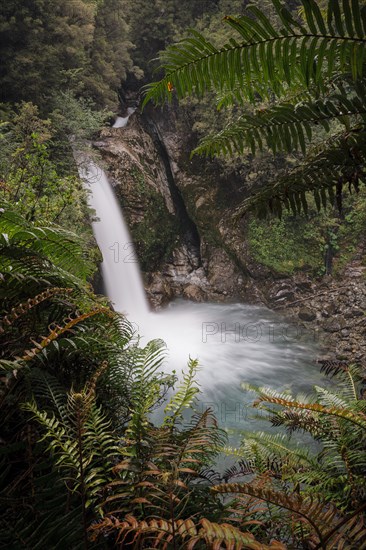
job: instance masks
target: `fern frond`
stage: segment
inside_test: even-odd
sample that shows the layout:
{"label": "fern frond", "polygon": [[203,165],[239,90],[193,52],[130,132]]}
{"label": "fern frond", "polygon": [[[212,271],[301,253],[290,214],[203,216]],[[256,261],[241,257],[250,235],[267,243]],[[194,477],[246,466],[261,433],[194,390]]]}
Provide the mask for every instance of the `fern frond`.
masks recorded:
{"label": "fern frond", "polygon": [[[149,84],[145,89],[145,104],[151,99],[160,104],[173,96],[200,95],[213,88],[221,103],[243,105],[245,100],[256,105],[266,99],[271,103],[285,97],[284,103],[277,102],[272,108],[244,114],[237,121],[215,135],[204,138],[194,152],[210,155],[242,153],[249,149],[254,154],[258,149],[269,148],[275,153],[300,151],[306,157],[299,165],[275,182],[270,182],[243,203],[237,210],[237,218],[252,208],[261,218],[271,212],[280,218],[284,207],[296,214],[308,211],[307,191],[313,193],[318,210],[337,201],[338,209],[342,210],[342,188],[347,185],[357,191],[360,183],[365,181],[364,167],[366,160],[365,127],[365,82],[363,77],[366,39],[366,28],[362,21],[366,13],[357,0],[329,0],[326,16],[314,0],[302,0],[303,21],[297,20],[281,0],[271,0],[277,16],[277,22],[272,24],[263,11],[255,6],[247,7],[248,15],[238,18],[227,16],[225,20],[239,36],[233,37],[220,48],[214,46],[200,34],[193,31],[189,38],[168,48],[161,56],[165,76],[160,82]],[[315,128],[320,125],[330,136],[329,141],[309,152]],[[291,94],[301,87],[306,90],[306,100],[298,103]],[[345,131],[334,133],[339,123],[345,125]]]}
{"label": "fern frond", "polygon": [[71,484],[73,493],[77,491],[82,495],[82,506],[87,508],[94,502],[97,495],[111,479],[114,460],[118,449],[116,439],[111,430],[111,422],[105,418],[100,407],[95,406],[95,393],[97,381],[107,368],[106,361],[100,367],[93,377],[80,392],[70,391],[67,396],[67,404],[60,404],[60,397],[54,392],[52,384],[51,391],[48,397],[53,400],[60,415],[58,419],[54,413],[49,414],[40,410],[34,401],[23,405],[24,410],[31,412],[33,416],[45,430],[42,440],[47,440],[49,450],[54,454],[55,464],[65,475],[65,480]]}
{"label": "fern frond", "polygon": [[19,304],[11,309],[10,313],[6,314],[1,320],[0,330],[0,334],[4,332],[3,325],[10,326],[20,317],[25,314],[31,309],[46,300],[56,295],[68,294],[72,292],[72,289],[66,288],[56,288],[58,287],[48,289],[43,292],[32,298],[28,298],[26,302]]}
{"label": "fern frond", "polygon": [[316,457],[311,454],[309,450],[303,449],[303,445],[290,445],[290,440],[286,435],[278,434],[274,435],[262,432],[245,434],[240,450],[243,458],[253,464],[253,469],[262,473],[270,470],[276,474],[280,471],[294,471],[301,468],[317,468],[317,462]]}
{"label": "fern frond", "polygon": [[[308,87],[313,82],[320,85],[324,74],[332,75],[334,68],[344,72],[351,71],[354,78],[362,75],[366,41],[365,34],[352,32],[356,28],[360,29],[358,2],[352,2],[353,11],[348,0],[344,1],[342,10],[337,0],[329,3],[328,18],[324,17],[315,0],[302,0],[305,17],[305,23],[299,23],[279,0],[272,0],[281,26],[273,26],[262,10],[254,6],[249,7],[249,16],[245,15],[240,18],[228,16],[224,19],[236,32],[239,36],[231,39],[222,48],[217,48],[200,34],[192,30],[189,37],[175,45],[168,47],[161,55],[161,63],[166,75],[161,81],[150,84],[145,87],[144,106],[150,99],[158,103],[171,99],[172,85],[179,99],[193,93],[200,96],[209,89],[224,90],[229,83],[231,89],[238,83],[247,99],[252,100],[256,92],[262,94],[266,86],[268,97],[274,92],[278,96],[284,89],[284,85],[289,86],[296,81]],[[342,17],[346,21],[346,27],[342,23]]]}
{"label": "fern frond", "polygon": [[132,535],[132,543],[134,548],[140,548],[144,541],[150,541],[154,548],[168,549],[169,543],[177,544],[179,540],[189,550],[193,550],[197,544],[201,547],[202,543],[205,543],[205,547],[214,550],[220,548],[229,550],[245,548],[253,550],[285,550],[285,546],[279,542],[273,541],[268,545],[259,543],[251,533],[241,531],[237,528],[227,523],[220,524],[211,522],[204,518],[196,525],[191,519],[172,521],[162,519],[140,520],[128,514],[122,521],[112,517],[107,517],[101,522],[91,527],[93,541],[97,540],[101,533],[118,532],[117,541],[123,544],[130,535]]}
{"label": "fern frond", "polygon": [[52,327],[47,337],[44,337],[40,343],[33,342],[36,344],[36,347],[25,351],[23,356],[20,359],[25,362],[33,360],[35,356],[43,351],[50,343],[54,341],[58,338],[63,334],[71,330],[73,327],[91,317],[101,314],[105,314],[111,316],[112,312],[107,308],[98,308],[86,313],[80,314],[73,318],[66,320],[64,325],[62,326],[56,324],[56,327]]}
{"label": "fern frond", "polygon": [[324,406],[318,403],[303,403],[292,400],[279,398],[271,395],[272,392],[267,392],[263,389],[253,406],[259,407],[263,403],[268,403],[278,405],[289,408],[299,409],[336,417],[344,419],[358,426],[364,430],[366,429],[366,416],[363,412],[355,413],[349,406],[347,407],[341,408],[333,406],[329,407]]}
{"label": "fern frond", "polygon": [[[178,389],[174,394],[164,410],[165,416],[162,426],[169,426],[173,428],[178,420],[182,419],[182,414],[184,410],[192,406],[192,403],[196,395],[199,391],[195,378],[198,368],[198,361],[190,358],[188,364],[188,372],[187,374],[183,372],[183,379]],[[167,413],[172,413],[168,417]]]}
{"label": "fern frond", "polygon": [[339,381],[339,386],[338,391],[343,397],[349,401],[352,400],[358,401],[361,397],[362,386],[364,381],[364,373],[362,367],[355,365],[349,365],[347,362],[341,361],[332,362],[326,361],[322,365],[321,369],[327,376],[336,376]]}
{"label": "fern frond", "polygon": [[3,248],[11,246],[26,248],[28,252],[52,261],[59,269],[84,280],[91,274],[94,269],[91,263],[86,257],[80,245],[80,243],[76,235],[58,227],[52,227],[42,228],[28,222],[5,206],[0,214],[0,232],[7,235],[7,240],[3,241]]}
{"label": "fern frond", "polygon": [[137,447],[133,452],[138,452],[137,448],[144,439],[147,432],[148,422],[148,415],[154,407],[159,402],[161,395],[161,387],[166,378],[160,370],[164,361],[166,352],[166,344],[161,340],[152,340],[143,348],[139,348],[135,347],[130,350],[132,360],[134,365],[131,389],[131,418],[127,430],[128,437],[136,443]]}
{"label": "fern frond", "polygon": [[320,371],[328,376],[336,376],[342,371],[343,371],[347,370],[348,366],[348,362],[340,360],[335,360],[337,361],[331,360],[317,360],[317,363],[321,365]]}
{"label": "fern frond", "polygon": [[291,435],[295,432],[301,431],[310,433],[315,439],[321,440],[322,438],[327,436],[327,428],[316,413],[307,410],[287,409],[281,410],[270,410],[268,419],[274,427],[278,427],[282,426],[286,428],[287,432]]}
{"label": "fern frond", "polygon": [[239,119],[215,135],[204,137],[192,154],[203,154],[211,156],[237,154],[242,155],[248,148],[254,155],[258,149],[262,151],[264,146],[275,154],[281,151],[291,152],[298,151],[306,154],[308,144],[313,141],[313,127],[321,125],[329,133],[331,121],[338,120],[348,126],[352,117],[356,117],[355,121],[359,128],[366,123],[366,106],[365,99],[366,91],[365,82],[360,79],[357,84],[346,91],[342,82],[336,90],[322,98],[296,104],[288,103],[282,103],[266,109],[257,110],[253,114],[247,113],[242,114]]}
{"label": "fern frond", "polygon": [[[355,514],[340,520],[341,514],[335,507],[325,502],[322,498],[314,496],[304,496],[294,493],[288,494],[277,491],[269,487],[245,483],[240,484],[222,484],[212,488],[212,491],[222,494],[232,493],[249,495],[284,509],[303,518],[311,527],[317,537],[318,548],[322,548],[331,538],[336,536],[338,544],[342,540],[343,545],[349,538],[354,544],[357,539],[357,541],[366,540],[366,530],[362,521],[361,511]],[[359,523],[354,531],[354,540],[348,531],[353,528],[356,516]]]}
{"label": "fern frond", "polygon": [[193,463],[195,468],[204,466],[210,460],[220,451],[226,442],[227,436],[225,432],[218,428],[216,419],[211,409],[207,409],[202,413],[197,413],[193,415],[186,429],[178,436],[177,441],[179,445],[176,461],[180,468],[185,467],[190,467]]}
{"label": "fern frond", "polygon": [[332,138],[331,143],[326,143],[320,152],[275,181],[267,184],[251,197],[245,200],[237,209],[236,216],[239,217],[249,210],[253,210],[261,217],[265,216],[270,212],[281,217],[284,208],[296,214],[303,212],[307,214],[309,209],[307,197],[307,193],[313,193],[316,206],[319,211],[328,204],[333,206],[337,200],[335,190],[342,192],[345,186],[352,188],[357,192],[361,182],[365,181],[364,168],[366,161],[366,136],[364,132],[359,132],[355,128],[355,132],[347,132]]}
{"label": "fern frond", "polygon": [[70,435],[65,428],[62,422],[58,420],[54,414],[48,415],[48,413],[39,410],[34,400],[23,405],[23,409],[32,413],[33,416],[47,431],[43,439],[50,439],[49,448],[57,453],[58,459],[57,457],[56,465],[63,465],[63,467],[70,468],[77,473],[79,470],[79,462],[77,442],[70,439]]}
{"label": "fern frond", "polygon": [[54,411],[56,415],[62,422],[66,421],[67,415],[67,399],[64,386],[62,386],[58,379],[53,375],[36,367],[29,370],[29,378],[36,404],[41,404],[43,408]]}

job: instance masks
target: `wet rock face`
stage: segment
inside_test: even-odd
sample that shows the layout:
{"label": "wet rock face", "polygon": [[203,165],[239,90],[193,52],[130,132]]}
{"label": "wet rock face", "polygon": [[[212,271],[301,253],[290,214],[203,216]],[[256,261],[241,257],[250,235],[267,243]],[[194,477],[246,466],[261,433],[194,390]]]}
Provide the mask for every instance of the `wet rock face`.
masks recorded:
{"label": "wet rock face", "polygon": [[131,115],[128,127],[107,129],[103,131],[103,141],[96,143],[101,153],[128,223],[141,268],[146,273],[155,271],[171,257],[173,251],[179,247],[179,221],[176,217],[175,209],[170,192],[164,166],[157,152],[153,141],[143,128],[137,115]]}
{"label": "wet rock face", "polygon": [[[273,272],[252,259],[246,239],[246,220],[239,221],[235,216],[236,209],[243,199],[243,194],[237,191],[245,180],[250,186],[250,182],[244,173],[237,182],[235,174],[223,175],[219,162],[205,163],[202,159],[188,158],[192,144],[187,145],[186,138],[165,113],[154,115],[157,130],[169,160],[169,171],[154,138],[150,133],[137,111],[130,119],[127,127],[103,131],[100,141],[95,144],[101,152],[127,218],[135,244],[140,240],[148,244],[147,248],[136,248],[143,268],[145,287],[152,307],[160,308],[176,297],[197,301],[211,301],[220,302],[236,300],[248,303],[264,304],[285,314],[289,320],[319,334],[326,353],[332,358],[360,361],[366,358],[366,267],[360,262],[354,262],[346,268],[339,282],[330,278],[315,280],[300,273],[290,277]],[[179,218],[169,178],[172,178],[199,236],[199,246],[188,238]],[[157,266],[149,259],[155,255],[154,244],[161,253]]]}
{"label": "wet rock face", "polygon": [[[145,287],[152,306],[160,307],[175,297],[182,297],[197,301],[209,300],[220,301],[235,299],[250,301],[252,293],[248,279],[243,273],[232,248],[238,246],[236,233],[228,232],[226,220],[231,218],[230,212],[223,213],[217,201],[217,191],[213,176],[199,174],[193,175],[185,170],[180,163],[181,152],[179,136],[172,134],[164,135],[164,146],[170,159],[169,171],[166,167],[156,145],[156,136],[151,136],[139,115],[134,113],[125,128],[112,128],[103,130],[100,140],[94,144],[100,150],[130,228],[140,263],[145,275]],[[172,178],[197,229],[200,239],[198,246],[187,233],[187,228],[182,226],[182,222],[168,178]],[[158,265],[151,261],[149,255],[155,258],[157,250],[161,252]],[[140,248],[139,241],[145,245]],[[146,251],[146,242],[150,247]]]}
{"label": "wet rock face", "polygon": [[[326,281],[322,280],[317,281],[305,280],[295,276],[284,284],[273,282],[268,285],[268,306],[284,313],[288,318],[301,324],[308,330],[313,330],[319,333],[320,342],[328,353],[328,358],[356,362],[366,362],[366,278],[361,274],[357,279],[344,273],[341,279],[335,280],[328,277]],[[285,291],[292,299],[282,303],[281,297]]]}
{"label": "wet rock face", "polygon": [[98,146],[106,163],[108,171],[114,182],[117,194],[120,196],[122,205],[131,223],[138,222],[143,218],[146,201],[142,188],[145,186],[159,193],[163,199],[169,212],[174,214],[174,208],[171,198],[163,165],[150,136],[143,130],[138,116],[135,114],[130,117],[127,128],[109,128],[102,131],[103,142],[97,142],[93,145]]}

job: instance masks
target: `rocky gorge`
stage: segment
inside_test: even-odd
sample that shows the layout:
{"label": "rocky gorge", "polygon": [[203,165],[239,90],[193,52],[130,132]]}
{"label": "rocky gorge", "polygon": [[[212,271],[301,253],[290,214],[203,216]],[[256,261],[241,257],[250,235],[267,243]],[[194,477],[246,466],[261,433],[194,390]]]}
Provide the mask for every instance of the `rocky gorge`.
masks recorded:
{"label": "rocky gorge", "polygon": [[208,161],[190,156],[192,137],[172,106],[159,111],[135,112],[130,118],[126,127],[118,128],[105,128],[94,145],[101,155],[127,219],[143,273],[145,288],[152,307],[158,309],[176,297],[197,301],[241,301],[254,304],[263,304],[282,313],[289,322],[315,334],[323,350],[322,360],[354,361],[363,362],[366,356],[366,288],[365,241],[361,239],[351,259],[335,277],[331,275],[318,276],[299,270],[290,275],[277,272],[260,263],[253,257],[247,237],[247,220],[236,216],[238,206],[248,193],[255,172],[256,180],[265,179],[267,167],[254,159],[248,164],[228,168],[218,160]]}

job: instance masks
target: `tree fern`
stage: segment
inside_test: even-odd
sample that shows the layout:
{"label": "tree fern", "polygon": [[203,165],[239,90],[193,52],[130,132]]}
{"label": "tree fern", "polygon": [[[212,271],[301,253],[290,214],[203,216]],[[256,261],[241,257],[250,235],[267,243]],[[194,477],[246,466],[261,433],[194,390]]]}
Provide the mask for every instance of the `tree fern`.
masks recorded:
{"label": "tree fern", "polygon": [[[364,180],[365,148],[365,83],[363,77],[366,41],[365,8],[360,6],[358,0],[329,0],[327,12],[323,12],[314,0],[302,0],[302,19],[295,18],[280,0],[271,0],[278,20],[272,24],[262,10],[255,6],[248,6],[246,14],[239,18],[227,16],[225,20],[236,34],[223,47],[216,47],[196,31],[191,31],[191,36],[163,52],[161,60],[165,75],[163,79],[146,87],[144,105],[150,100],[160,103],[175,95],[179,98],[194,94],[200,96],[211,88],[217,92],[219,106],[237,104],[244,112],[237,121],[215,135],[205,137],[194,152],[211,155],[255,153],[265,148],[274,152],[299,152],[304,157],[293,171],[285,174],[256,192],[237,210],[240,217],[249,207],[262,216],[270,211],[280,217],[284,206],[295,213],[308,210],[306,192],[313,192],[318,209],[326,207],[328,194],[331,205],[337,197],[338,208],[342,209],[341,192],[346,185],[358,189],[359,183]],[[322,126],[325,134],[330,134],[329,143],[325,139],[316,153],[310,149],[315,126]],[[302,89],[306,91],[304,100],[299,103],[294,93]],[[260,106],[253,112],[245,106],[248,102]],[[338,132],[339,122],[345,126],[344,131]],[[267,101],[268,107],[263,109],[263,101]]]}
{"label": "tree fern", "polygon": [[[224,19],[235,31],[239,35],[220,48],[215,47],[199,33],[192,30],[190,37],[168,48],[161,56],[162,65],[167,75],[159,82],[150,84],[145,88],[146,94],[144,104],[152,99],[158,102],[171,98],[169,82],[173,85],[179,98],[194,93],[201,95],[206,90],[212,87],[219,90],[239,84],[241,91],[249,100],[253,99],[255,92],[260,91],[261,96],[266,85],[269,95],[274,92],[278,95],[284,90],[284,82],[288,87],[296,80],[307,86],[312,82],[322,84],[324,72],[331,76],[335,68],[339,71],[351,70],[355,78],[362,75],[364,54],[366,41],[364,28],[360,21],[360,8],[358,2],[352,2],[352,9],[348,0],[343,2],[344,10],[342,16],[340,5],[337,0],[329,2],[326,19],[314,0],[302,0],[305,17],[304,23],[296,20],[287,8],[278,0],[273,0],[273,5],[277,14],[279,24],[275,28],[262,11],[254,5],[247,9],[249,15],[236,18],[228,16]],[[259,91],[256,84],[260,84]]]}

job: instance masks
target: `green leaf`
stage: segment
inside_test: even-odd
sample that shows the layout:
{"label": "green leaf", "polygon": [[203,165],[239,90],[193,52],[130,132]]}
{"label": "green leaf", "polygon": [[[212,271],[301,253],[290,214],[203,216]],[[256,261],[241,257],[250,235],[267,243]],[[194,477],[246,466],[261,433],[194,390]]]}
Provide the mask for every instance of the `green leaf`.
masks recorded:
{"label": "green leaf", "polygon": [[351,8],[349,2],[349,0],[343,0],[343,11],[345,23],[348,35],[351,37],[355,36],[354,35],[354,31],[352,17]]}
{"label": "green leaf", "polygon": [[313,34],[317,34],[318,30],[314,20],[313,12],[312,7],[310,0],[302,0],[303,6],[304,6],[306,21],[308,26],[310,30]]}
{"label": "green leaf", "polygon": [[329,0],[328,9],[328,23],[330,27],[331,23],[331,22],[334,17],[336,31],[339,35],[340,36],[344,38],[345,34],[342,22],[342,18],[339,4],[339,0]]}
{"label": "green leaf", "polygon": [[359,4],[359,0],[352,0],[352,10],[353,20],[355,28],[356,33],[359,38],[364,38],[364,32],[362,26],[361,12]]}
{"label": "green leaf", "polygon": [[279,36],[278,32],[277,32],[271,24],[269,20],[266,16],[257,6],[253,5],[249,5],[247,8],[262,24],[263,28],[266,30],[269,37],[273,37],[275,38]]}

